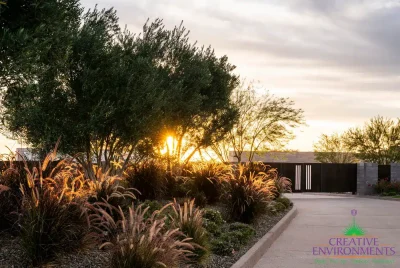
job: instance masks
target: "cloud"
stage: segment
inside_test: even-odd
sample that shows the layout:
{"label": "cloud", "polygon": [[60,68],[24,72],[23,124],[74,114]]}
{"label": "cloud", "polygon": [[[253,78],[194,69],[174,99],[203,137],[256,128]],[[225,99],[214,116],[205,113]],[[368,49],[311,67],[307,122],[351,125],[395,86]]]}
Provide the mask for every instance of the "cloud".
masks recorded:
{"label": "cloud", "polygon": [[[125,0],[83,0],[84,7],[93,7],[97,1],[100,7],[115,7],[120,18],[121,24],[126,24],[133,31],[139,31],[147,19],[163,18],[168,28],[183,22],[186,27],[191,30],[191,39],[205,45],[211,44],[218,55],[228,54],[231,62],[238,66],[237,71],[246,79],[259,81],[268,89],[279,95],[279,92],[294,99],[297,105],[305,110],[307,120],[337,122],[331,126],[343,127],[350,123],[359,124],[371,117],[378,114],[390,117],[398,116],[399,105],[394,101],[400,99],[400,34],[400,0],[339,0],[335,1],[311,0],[247,0],[225,0],[217,1],[171,0],[167,1]],[[325,128],[315,124],[308,127],[313,131],[306,131],[307,135],[298,138],[305,140],[315,139]]]}

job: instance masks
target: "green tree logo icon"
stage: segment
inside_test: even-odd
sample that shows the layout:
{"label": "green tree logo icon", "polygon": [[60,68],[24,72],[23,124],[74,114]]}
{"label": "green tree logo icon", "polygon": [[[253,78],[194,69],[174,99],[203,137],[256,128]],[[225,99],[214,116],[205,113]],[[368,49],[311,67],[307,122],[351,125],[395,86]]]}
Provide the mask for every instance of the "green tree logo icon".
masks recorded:
{"label": "green tree logo icon", "polygon": [[344,231],[344,235],[347,236],[361,236],[365,235],[365,231],[357,224],[355,220],[355,216],[357,215],[357,210],[353,209],[352,211],[351,209],[351,214],[353,217],[353,221]]}

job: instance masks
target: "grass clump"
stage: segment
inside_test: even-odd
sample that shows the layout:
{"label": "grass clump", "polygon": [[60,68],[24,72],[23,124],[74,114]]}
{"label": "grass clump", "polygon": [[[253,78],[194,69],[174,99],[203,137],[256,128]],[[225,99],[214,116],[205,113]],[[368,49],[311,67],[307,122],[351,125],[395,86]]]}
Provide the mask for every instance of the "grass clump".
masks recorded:
{"label": "grass clump", "polygon": [[205,204],[213,204],[219,201],[222,193],[222,184],[226,175],[230,168],[230,167],[224,164],[215,162],[201,162],[193,164],[188,168],[184,170],[183,174],[190,179],[185,182],[189,184],[188,188],[190,189],[189,196],[196,199],[196,204],[200,205],[205,206]]}
{"label": "grass clump", "polygon": [[240,165],[236,171],[232,171],[229,176],[228,181],[225,185],[225,195],[224,200],[228,208],[231,220],[236,221],[245,222],[247,223],[252,221],[260,215],[265,212],[268,202],[274,198],[274,191],[276,190],[273,180],[269,178],[267,173],[262,172],[256,173],[250,171],[249,175],[245,175],[245,166]]}
{"label": "grass clump", "polygon": [[81,182],[77,182],[81,179],[74,176],[64,162],[60,162],[50,173],[47,177],[43,175],[47,170],[48,164],[54,157],[54,153],[48,155],[42,165],[38,168],[34,168],[30,171],[26,166],[27,178],[27,186],[21,188],[22,195],[21,214],[19,221],[20,229],[20,234],[23,249],[33,265],[38,265],[53,259],[57,253],[77,250],[83,245],[88,234],[88,228],[81,207],[81,198],[84,194]]}
{"label": "grass clump", "polygon": [[144,162],[138,163],[128,168],[125,172],[125,177],[128,187],[136,189],[141,193],[137,198],[143,201],[149,199],[153,200],[161,198],[165,193],[167,181],[166,178],[166,170],[160,163],[155,160],[149,160]]}
{"label": "grass clump", "polygon": [[206,230],[203,226],[203,222],[202,211],[194,205],[194,200],[186,201],[181,205],[175,200],[172,207],[173,211],[170,216],[172,221],[171,227],[178,228],[186,237],[190,237],[194,247],[193,254],[190,258],[189,262],[194,262],[202,264],[206,262],[209,256],[209,238],[208,234]]}
{"label": "grass clump", "polygon": [[[144,205],[140,205],[136,208],[133,206],[129,208],[128,217],[123,216],[122,221],[114,222],[111,217],[107,217],[103,210],[104,221],[102,225],[111,227],[118,226],[122,231],[116,236],[115,240],[104,243],[101,247],[111,247],[112,251],[111,267],[120,268],[136,268],[177,267],[187,260],[187,256],[191,256],[191,252],[194,248],[190,242],[190,238],[184,238],[183,234],[177,229],[171,229],[165,228],[165,218],[159,218],[158,212],[154,212],[151,217],[146,219],[145,215],[149,207],[142,209]],[[120,212],[123,215],[122,209]]]}

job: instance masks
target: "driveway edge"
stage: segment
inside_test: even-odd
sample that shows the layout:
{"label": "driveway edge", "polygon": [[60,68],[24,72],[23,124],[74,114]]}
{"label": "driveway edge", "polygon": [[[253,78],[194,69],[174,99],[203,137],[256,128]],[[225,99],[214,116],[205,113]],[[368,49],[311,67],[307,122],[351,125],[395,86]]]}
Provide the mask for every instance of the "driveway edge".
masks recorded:
{"label": "driveway edge", "polygon": [[280,236],[290,223],[294,219],[298,213],[297,209],[295,205],[293,205],[292,209],[268,232],[252,247],[230,268],[253,268],[256,264],[270,247],[276,239]]}

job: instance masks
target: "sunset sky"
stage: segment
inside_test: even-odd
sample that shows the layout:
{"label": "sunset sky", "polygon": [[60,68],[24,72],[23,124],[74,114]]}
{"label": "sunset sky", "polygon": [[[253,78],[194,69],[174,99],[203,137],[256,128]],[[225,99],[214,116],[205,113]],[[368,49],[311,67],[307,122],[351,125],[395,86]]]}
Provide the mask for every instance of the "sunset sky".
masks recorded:
{"label": "sunset sky", "polygon": [[296,101],[296,106],[304,110],[308,126],[296,132],[298,137],[290,144],[290,148],[305,151],[312,151],[312,145],[322,133],[340,132],[352,126],[361,125],[370,118],[378,114],[396,119],[400,106],[400,34],[400,1],[369,1],[276,0],[218,0],[173,0],[146,1],[142,0],[82,0],[85,8],[93,7],[97,3],[100,8],[115,7],[122,26],[126,25],[132,32],[139,32],[147,19],[163,18],[167,26],[172,28],[183,20],[184,26],[191,31],[191,40],[197,40],[200,45],[211,45],[218,55],[228,55],[230,62],[237,66],[236,72],[248,80],[258,81],[265,89],[278,96],[289,97]]}

